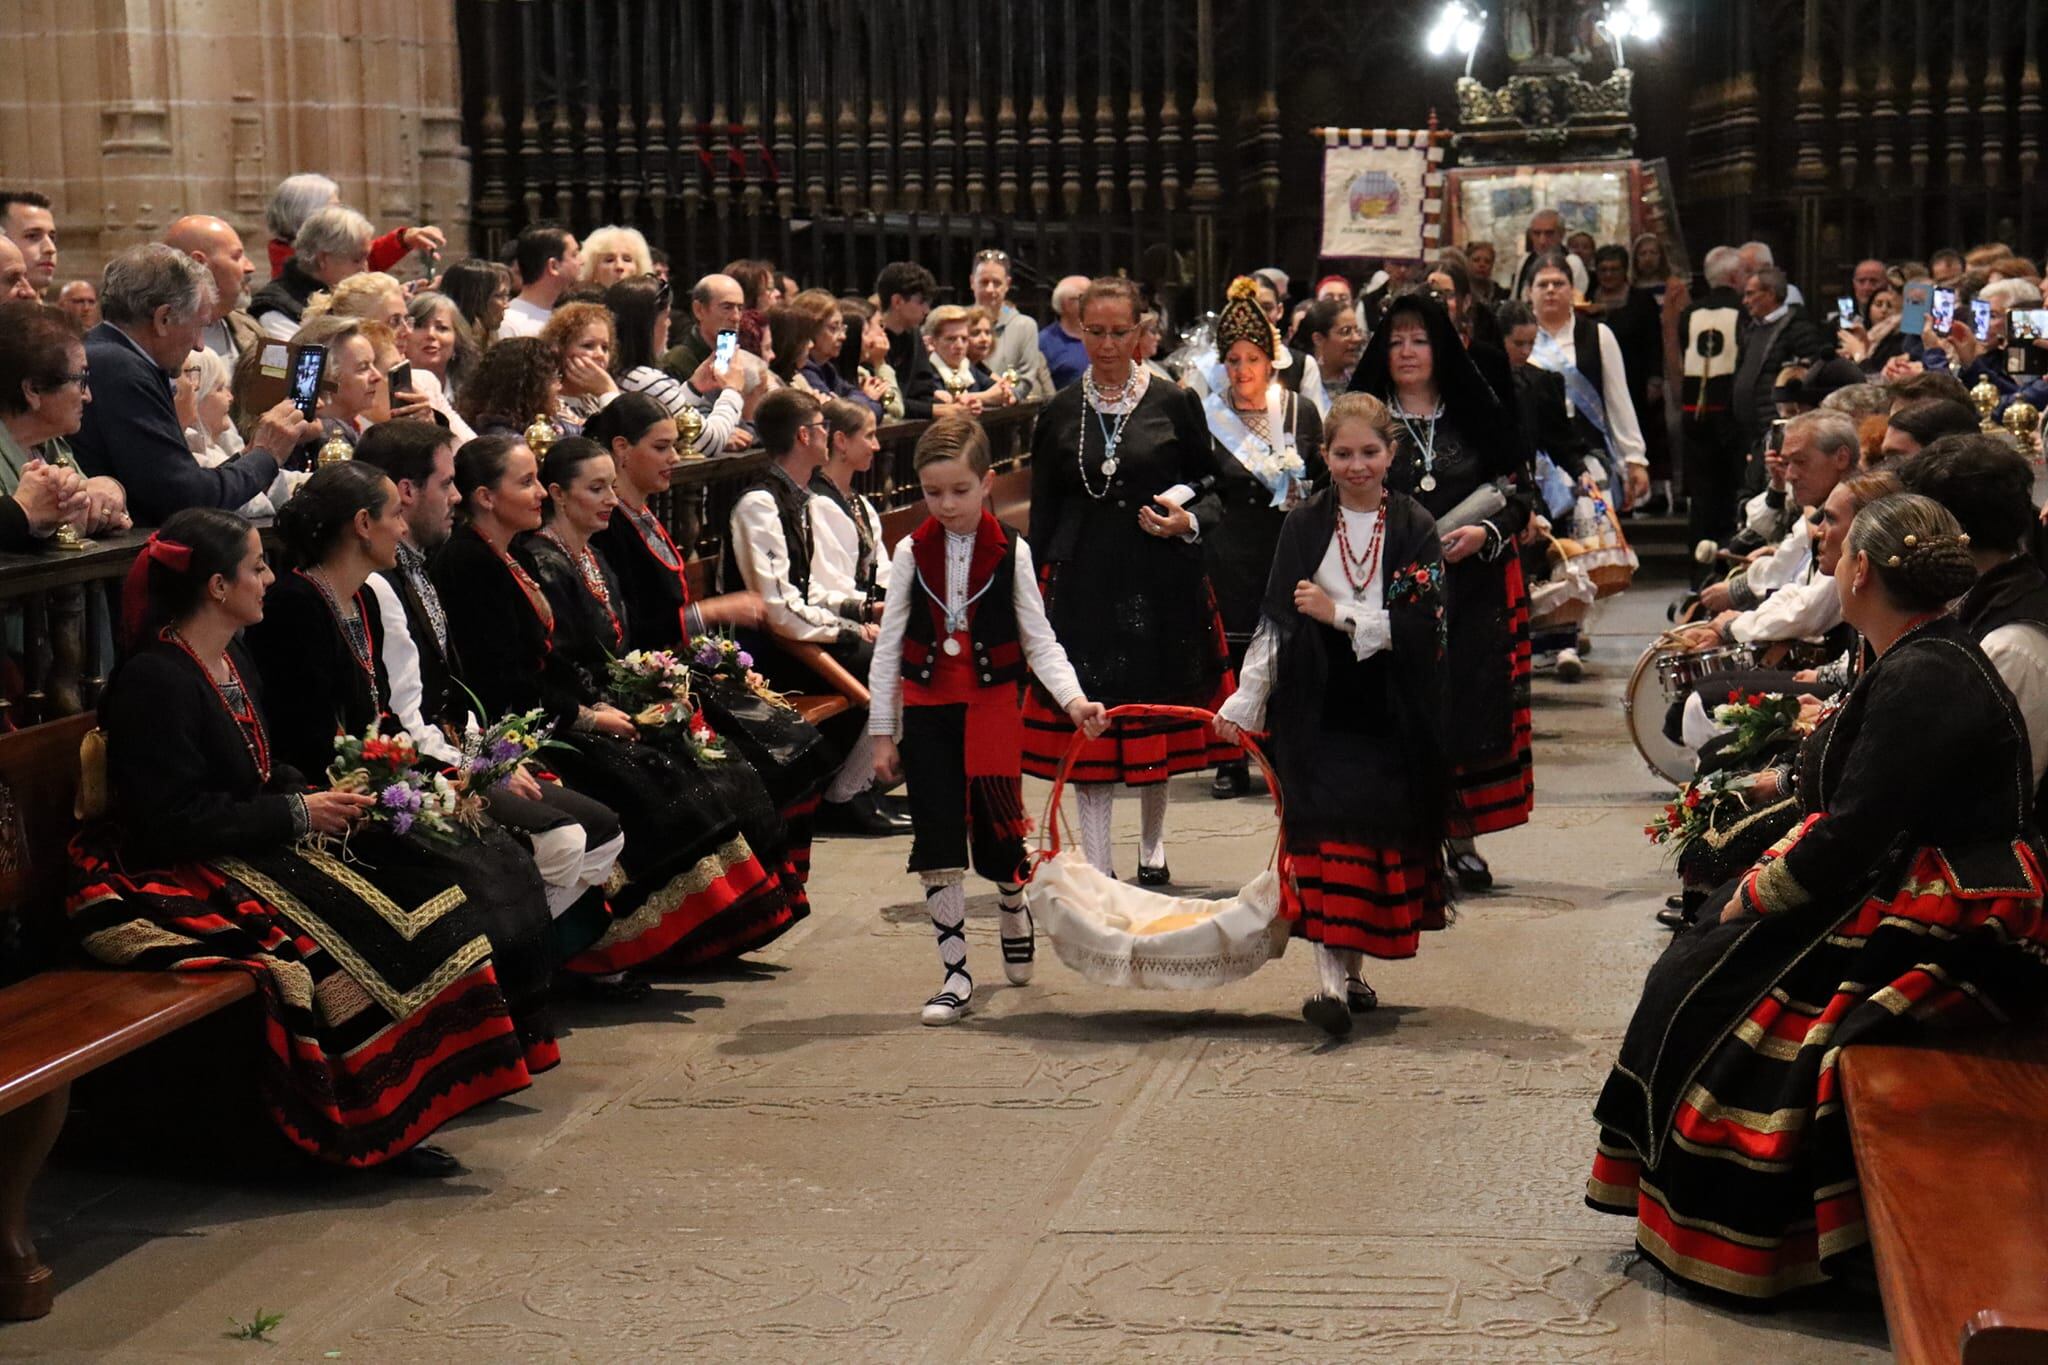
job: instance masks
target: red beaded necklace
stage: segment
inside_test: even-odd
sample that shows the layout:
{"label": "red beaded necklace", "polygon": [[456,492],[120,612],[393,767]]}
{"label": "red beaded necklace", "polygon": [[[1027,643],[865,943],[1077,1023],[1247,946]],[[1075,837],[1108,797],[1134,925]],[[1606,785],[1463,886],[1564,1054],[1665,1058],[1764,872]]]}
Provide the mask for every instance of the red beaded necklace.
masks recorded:
{"label": "red beaded necklace", "polygon": [[543,529],[540,534],[559,549],[577,571],[585,590],[604,610],[612,631],[614,644],[624,642],[623,625],[613,605],[610,592],[593,550],[587,545],[580,551],[574,550],[553,529]]}
{"label": "red beaded necklace", "polygon": [[265,728],[231,654],[222,655],[230,677],[242,700],[243,710],[238,711],[213,673],[175,629],[166,626],[159,638],[177,647],[191,660],[208,683],[222,707],[234,722],[258,774],[259,782],[267,784],[272,772]]}
{"label": "red beaded necklace", "polygon": [[[1346,582],[1352,588],[1354,597],[1363,597],[1371,583],[1379,564],[1385,522],[1384,505],[1374,523],[1369,543],[1363,556],[1353,555],[1348,533],[1348,522],[1340,506],[1337,527],[1337,537],[1341,563]],[[1362,569],[1362,576],[1353,578],[1353,565]]]}

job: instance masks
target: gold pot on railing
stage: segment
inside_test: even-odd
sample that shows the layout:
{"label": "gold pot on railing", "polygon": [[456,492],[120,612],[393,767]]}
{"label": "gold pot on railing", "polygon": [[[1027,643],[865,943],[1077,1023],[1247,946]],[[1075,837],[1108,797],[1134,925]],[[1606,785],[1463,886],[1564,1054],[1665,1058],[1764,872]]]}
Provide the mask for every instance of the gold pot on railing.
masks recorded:
{"label": "gold pot on railing", "polygon": [[538,460],[544,456],[561,435],[559,428],[544,414],[539,414],[525,430],[524,440]]}
{"label": "gold pot on railing", "polygon": [[2042,449],[2039,433],[2041,414],[2038,408],[2022,399],[2014,401],[2006,410],[2003,417],[2003,426],[2017,441],[2022,452],[2031,456],[2040,454]]}
{"label": "gold pot on railing", "polygon": [[353,445],[343,436],[336,434],[324,442],[319,448],[316,458],[316,468],[326,468],[336,464],[351,461],[353,457]]}
{"label": "gold pot on railing", "polygon": [[679,458],[686,460],[697,460],[705,458],[703,452],[697,449],[697,443],[701,436],[705,425],[702,415],[692,408],[684,407],[677,418]]}
{"label": "gold pot on railing", "polygon": [[1979,414],[1981,430],[1988,435],[1999,431],[1999,423],[1993,414],[2003,394],[1988,377],[1979,381],[1969,392],[1969,398]]}
{"label": "gold pot on railing", "polygon": [[[80,552],[94,548],[96,543],[87,538],[75,527],[68,523],[60,523],[49,538],[49,547],[54,550],[68,552]],[[53,462],[60,466],[82,474],[70,452],[59,443],[52,443],[58,446]]]}

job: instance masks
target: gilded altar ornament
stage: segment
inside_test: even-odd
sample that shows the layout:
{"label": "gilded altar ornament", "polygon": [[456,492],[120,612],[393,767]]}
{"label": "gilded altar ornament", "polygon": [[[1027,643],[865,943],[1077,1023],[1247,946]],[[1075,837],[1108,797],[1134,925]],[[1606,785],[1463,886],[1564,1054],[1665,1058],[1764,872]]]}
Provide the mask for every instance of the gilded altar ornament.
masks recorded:
{"label": "gilded altar ornament", "polygon": [[2023,399],[2017,399],[2007,408],[2003,417],[2003,426],[2017,441],[2023,453],[2036,456],[2041,453],[2042,447],[2039,431],[2041,420],[2040,410]]}
{"label": "gilded altar ornament", "polygon": [[562,436],[559,428],[544,414],[539,414],[525,430],[523,438],[537,459],[544,458],[549,449]]}
{"label": "gilded altar ornament", "polygon": [[1980,380],[1969,392],[1969,398],[1979,414],[1981,430],[1988,434],[1998,432],[1999,426],[1993,414],[2003,394],[1989,378]]}
{"label": "gilded altar ornament", "polygon": [[704,428],[703,416],[692,408],[684,407],[676,419],[678,434],[677,448],[681,459],[692,460],[705,458],[702,452],[696,448]]}
{"label": "gilded altar ornament", "polygon": [[353,445],[340,435],[335,435],[322,444],[317,454],[316,467],[323,468],[353,460]]}

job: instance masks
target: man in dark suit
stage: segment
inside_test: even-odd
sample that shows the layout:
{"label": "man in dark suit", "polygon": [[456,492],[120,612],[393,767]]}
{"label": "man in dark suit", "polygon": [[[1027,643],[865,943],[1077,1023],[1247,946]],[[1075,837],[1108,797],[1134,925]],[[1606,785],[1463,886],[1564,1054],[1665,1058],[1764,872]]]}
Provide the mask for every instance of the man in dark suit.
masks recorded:
{"label": "man in dark suit", "polygon": [[193,505],[234,509],[271,486],[279,466],[298,444],[321,431],[287,400],[263,414],[241,457],[212,469],[199,465],[189,450],[175,408],[174,383],[217,307],[217,291],[207,266],[163,243],[129,248],[109,262],[102,281],[101,300],[105,320],[86,336],[85,347],[93,394],[72,448],[87,475],[116,479],[125,489],[129,513],[138,524],[158,525],[174,512]]}

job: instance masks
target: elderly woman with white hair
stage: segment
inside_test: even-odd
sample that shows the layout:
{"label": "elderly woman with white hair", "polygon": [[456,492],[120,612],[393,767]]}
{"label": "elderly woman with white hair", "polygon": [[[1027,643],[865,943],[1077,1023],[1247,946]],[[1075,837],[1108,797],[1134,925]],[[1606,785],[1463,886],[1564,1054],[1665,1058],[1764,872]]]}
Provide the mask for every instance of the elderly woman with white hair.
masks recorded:
{"label": "elderly woman with white hair", "polygon": [[[187,443],[195,462],[203,468],[216,469],[243,453],[245,443],[233,420],[233,376],[225,359],[202,347],[190,353],[176,386],[175,400]],[[257,493],[236,510],[242,515],[251,518],[272,516],[311,473],[280,470],[267,490]]]}
{"label": "elderly woman with white hair", "polygon": [[[329,177],[313,173],[300,173],[288,177],[280,183],[266,208],[266,224],[272,234],[267,248],[273,277],[280,275],[294,252],[297,234],[307,219],[316,212],[340,202],[339,186]],[[369,247],[367,269],[385,272],[397,264],[408,251],[418,250],[437,253],[445,248],[446,236],[438,227],[424,225],[397,228],[372,240]]]}
{"label": "elderly woman with white hair", "polygon": [[607,225],[596,229],[583,240],[581,248],[582,284],[604,288],[634,275],[653,275],[651,252],[644,235],[635,228],[613,225]]}
{"label": "elderly woman with white hair", "polygon": [[368,220],[352,209],[337,205],[319,209],[306,219],[294,240],[294,253],[278,276],[255,293],[249,310],[268,337],[287,341],[301,322],[313,295],[334,288],[349,277],[366,272],[374,231]]}

